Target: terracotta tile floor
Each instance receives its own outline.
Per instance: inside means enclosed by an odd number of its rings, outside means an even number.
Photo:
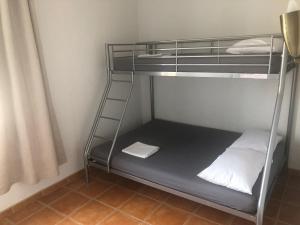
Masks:
[[[91,173],[92,179],[91,184],[86,185],[83,177],[79,177],[66,185],[50,193],[0,221],[0,225],[112,225],[140,225],[144,224],[163,225],[252,225],[253,223],[243,220],[222,212],[172,195],[143,185],[114,175],[107,175],[100,171],[93,170]],[[300,225],[300,175],[293,172],[285,172],[279,179],[267,208],[265,215],[265,220],[264,225]]]

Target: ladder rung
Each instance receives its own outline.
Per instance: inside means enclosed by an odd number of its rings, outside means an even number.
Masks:
[[[107,98],[107,100],[115,101],[126,102],[126,99],[112,98]]]
[[[132,81],[128,80],[120,80],[112,79],[113,82],[117,82],[126,83],[132,83]]]
[[[107,141],[111,141],[111,139],[98,135],[94,135],[95,138],[102,139]]]
[[[101,116],[100,118],[111,120],[118,121],[119,123],[120,119],[114,118],[112,118],[114,117]]]

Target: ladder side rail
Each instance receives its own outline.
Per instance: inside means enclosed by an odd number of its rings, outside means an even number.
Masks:
[[[107,43],[106,48],[106,66],[107,80],[104,92],[103,93],[102,97],[97,110],[93,125],[88,138],[84,151],[84,165],[86,181],[88,184],[89,180],[89,173],[88,169],[89,165],[88,159],[92,144],[94,136],[98,128],[98,127],[103,109],[105,105],[106,99],[110,90],[112,82],[112,78],[110,68],[110,53],[109,46]]]
[[[115,134],[113,138],[112,144],[110,149],[107,161],[107,171],[109,174],[110,170],[110,164],[112,153],[114,149],[117,138],[123,121],[127,108],[129,101],[131,97],[134,85],[134,72],[132,72],[131,75],[131,86],[127,97],[126,100],[121,116],[120,120],[117,127]]]
[[[286,45],[284,44],[283,48],[281,66],[280,78],[279,79],[276,99],[273,116],[272,120],[271,131],[269,139],[267,152],[266,157],[265,164],[263,172],[262,181],[260,190],[260,194],[258,202],[256,218],[256,225],[263,225],[263,218],[266,198],[268,187],[270,172],[273,159],[273,153],[276,146],[275,145],[277,134],[279,120],[284,92],[284,88],[285,84],[287,68],[287,63],[288,55]]]

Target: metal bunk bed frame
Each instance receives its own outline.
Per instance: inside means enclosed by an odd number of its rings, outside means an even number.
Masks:
[[[235,37],[200,39],[151,42],[144,42],[133,44],[106,44],[107,74],[107,84],[94,121],[84,152],[84,163],[87,183],[89,180],[88,166],[93,166],[124,177],[153,187],[176,195],[217,209],[254,222],[258,225],[262,225],[268,188],[269,178],[272,163],[273,153],[276,146],[276,137],[283,98],[288,67],[291,62],[288,62],[289,55],[284,43],[281,58],[280,74],[271,74],[274,38],[280,38],[282,35],[274,34],[272,35],[260,35]],[[169,76],[192,77],[238,78],[257,79],[278,79],[276,99],[270,131],[267,155],[263,172],[262,180],[257,208],[257,213],[254,215],[234,209],[170,188],[123,172],[114,168],[110,168],[110,163],[112,154],[132,92],[135,75],[146,75],[150,76],[150,92],[151,118],[155,119],[154,100],[154,83],[153,76]],[[264,74],[234,73],[216,73],[194,72],[190,73],[178,72],[179,65],[178,60],[180,58],[179,51],[184,50],[199,50],[208,49],[213,57],[217,58],[219,63],[221,57],[245,57],[242,55],[235,55],[229,56],[220,54],[221,49],[228,48],[220,45],[221,41],[233,41],[251,38],[262,38],[270,37],[270,46],[269,63],[263,66],[268,67],[268,73]],[[171,56],[177,61],[173,66],[177,69],[171,72],[135,71],[135,63],[136,53],[145,51],[152,54],[160,51],[174,51],[175,55]],[[110,150],[107,160],[101,165],[99,162],[89,158],[89,154],[91,150],[94,138],[101,138],[105,140],[105,138],[97,136],[96,133],[101,118],[114,120],[118,123],[117,128],[112,140],[112,144]],[[132,58],[133,70],[129,72],[119,71],[114,71],[114,54],[119,52],[131,53]],[[291,88],[288,121],[286,137],[286,147],[289,147],[294,104],[296,87],[296,80],[297,66],[292,72],[292,84]],[[115,118],[105,117],[102,113],[107,100],[124,102],[121,118]],[[113,82],[118,82],[130,84],[129,93],[125,99],[109,98],[109,92]],[[183,43],[198,43],[203,41],[212,43],[209,47],[179,47]],[[125,74],[130,74],[130,80],[118,79],[114,78],[114,75]],[[171,44],[175,44],[174,48],[158,48],[157,46],[161,44]],[[129,49],[115,50],[115,47],[124,47]],[[145,46],[147,50],[140,50],[139,46]],[[248,66],[248,64],[241,64],[237,66]],[[210,66],[217,66],[221,64],[213,64]],[[183,65],[186,66],[195,66],[193,65]],[[213,54],[216,50],[217,54]]]

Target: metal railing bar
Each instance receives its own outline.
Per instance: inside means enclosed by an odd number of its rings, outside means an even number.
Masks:
[[[274,40],[273,36],[271,36],[270,52],[269,55],[269,62],[268,75],[271,71],[272,57],[273,48]]]
[[[217,55],[178,55],[177,58],[219,58],[217,57],[224,58],[232,58],[249,57],[269,57],[269,54],[265,55],[234,55],[220,54],[219,56]],[[171,56],[165,55],[161,56],[163,57],[156,57],[159,59],[172,58],[176,58],[176,56],[170,55]],[[279,53],[278,55],[280,55]],[[155,58],[154,56],[153,58]]]
[[[122,80],[112,79],[113,82],[117,82],[126,83],[131,83],[131,81],[127,80]]]
[[[136,42],[139,44],[151,43],[155,44],[164,43],[173,43],[176,41],[180,42],[181,43],[187,43],[200,42],[212,40],[216,41],[218,40],[222,41],[239,40],[251,38],[260,37],[269,37],[272,35],[276,38],[282,38],[282,34],[278,33],[279,34],[271,34],[253,35],[238,36],[220,37],[203,38],[197,39],[187,39],[169,40],[156,41]]]
[[[102,139],[107,141],[111,141],[113,140],[99,135],[94,135],[95,138]]]
[[[263,44],[259,45],[253,45],[229,46],[211,46],[189,47],[167,48],[157,48],[152,50],[161,51],[168,51],[185,50],[193,50],[210,49],[219,49],[236,48],[245,48],[262,47],[270,47],[270,44]],[[128,52],[140,52],[147,51],[144,49],[127,49],[123,50],[116,50],[112,51],[115,53]]]
[[[107,100],[115,101],[126,102],[126,99],[116,98],[112,98],[108,97]]]
[[[111,120],[119,122],[120,120],[120,119],[106,116],[101,116],[100,118],[104,119]]]
[[[220,41],[224,41],[241,40],[251,38],[256,38],[261,37],[259,38],[269,37],[273,35],[274,38],[282,38],[282,34],[278,33],[276,34],[271,34],[251,35],[244,35],[238,36],[218,37],[213,37],[194,39],[185,39],[171,40],[151,41],[147,41],[132,43],[109,43],[108,45],[124,46],[129,45],[137,45],[156,44],[162,44],[175,43],[176,41],[180,43],[189,43],[200,42],[215,41],[219,40]]]
[[[174,63],[170,64],[143,64],[139,63],[141,64],[135,64],[135,66],[177,66],[175,65],[182,66],[262,66],[267,67],[270,65],[268,64],[195,64],[197,63],[193,64],[178,64]]]

